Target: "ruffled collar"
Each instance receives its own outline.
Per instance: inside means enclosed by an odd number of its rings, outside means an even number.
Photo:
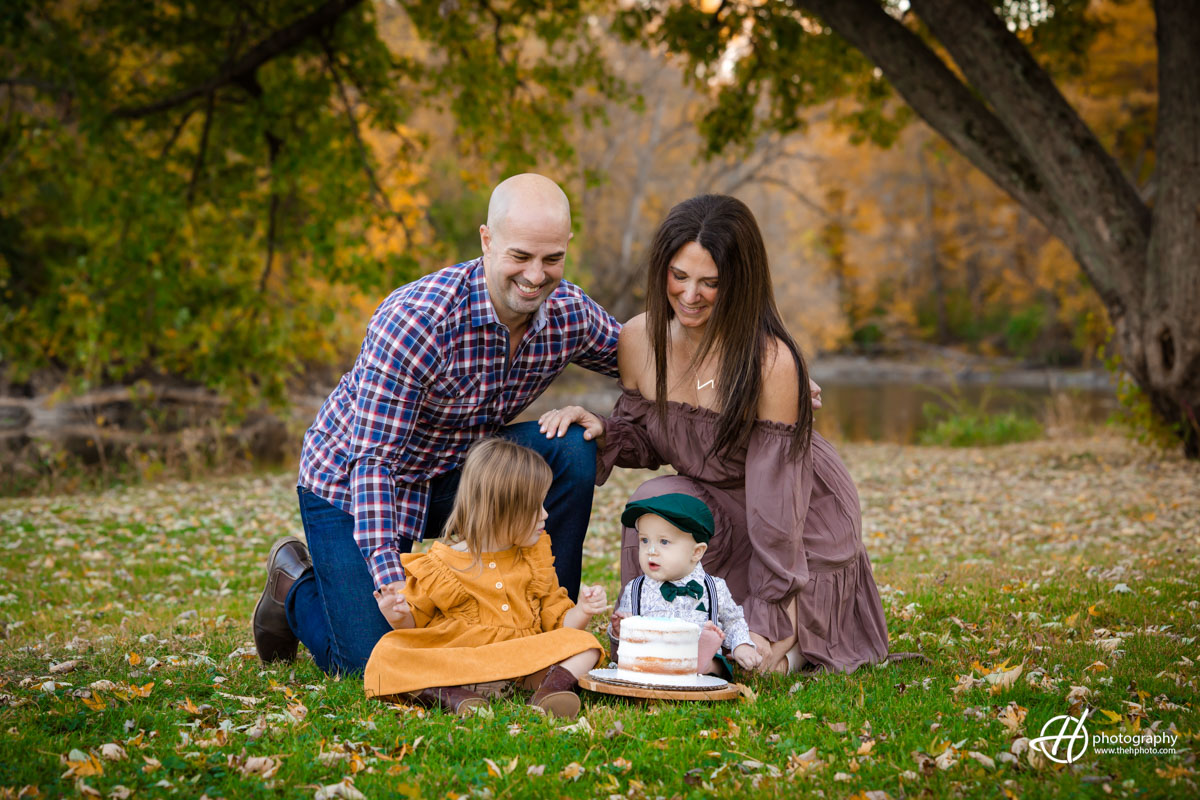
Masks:
[[[686,415],[715,422],[720,416],[719,412],[711,408],[696,406],[682,401],[668,400],[667,405],[678,410]],[[767,431],[790,435],[796,431],[798,423],[783,423],[779,421],[756,419],[754,423],[755,427]],[[635,388],[630,388],[618,383],[619,387],[624,395],[652,409],[656,404],[644,396]]]
[[[486,561],[512,561],[537,548],[541,541],[539,536],[539,542],[529,546],[514,546],[498,551],[491,551],[478,554],[478,559]],[[465,550],[459,550],[441,541],[435,541],[431,547],[431,551],[436,550],[440,557],[470,562],[477,557]],[[541,537],[549,537],[544,532]]]

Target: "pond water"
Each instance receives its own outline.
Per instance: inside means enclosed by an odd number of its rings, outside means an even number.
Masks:
[[[923,409],[926,403],[966,411],[982,408],[991,413],[1013,410],[1035,418],[1049,427],[1060,425],[1078,426],[1103,424],[1116,408],[1116,400],[1103,375],[1020,371],[995,375],[976,373],[962,375],[955,381],[946,373],[858,364],[848,370],[845,365],[815,366],[812,373],[822,387],[823,407],[816,412],[815,428],[831,441],[875,441],[907,444],[916,442],[919,432],[930,426]],[[582,406],[607,415],[619,393],[615,382],[571,366],[519,419],[535,419],[547,409],[573,404]]]
[[[881,441],[899,443],[914,443],[921,431],[931,426],[923,410],[927,403],[968,412],[982,408],[989,413],[1013,410],[1041,421],[1045,425],[1102,424],[1117,407],[1113,393],[1087,389],[1001,388],[985,384],[972,384],[940,388],[925,385],[892,381],[842,383],[828,381],[822,384],[823,408],[816,412],[816,429],[829,439],[836,441]]]

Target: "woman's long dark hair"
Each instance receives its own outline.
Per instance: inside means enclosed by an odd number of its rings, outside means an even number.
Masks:
[[[795,458],[810,445],[813,415],[806,365],[795,342],[784,326],[775,302],[765,245],[753,214],[745,204],[730,196],[709,194],[695,197],[675,205],[656,231],[650,250],[647,291],[647,320],[655,362],[655,401],[659,415],[665,416],[667,407],[666,361],[668,346],[668,324],[675,315],[667,299],[666,284],[670,262],[687,243],[696,242],[710,254],[719,271],[717,296],[701,344],[692,361],[692,368],[701,363],[714,346],[719,346],[722,360],[716,388],[721,401],[716,439],[710,456],[727,454],[745,446],[750,438],[763,388],[762,377],[766,355],[775,339],[784,343],[794,359],[800,384],[798,418],[790,452]]]

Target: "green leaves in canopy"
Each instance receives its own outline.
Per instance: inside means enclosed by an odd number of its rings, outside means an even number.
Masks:
[[[581,3],[364,2],[360,0],[274,0],[253,4],[224,0],[147,3],[134,0],[5,3],[0,22],[0,351],[6,379],[20,383],[48,368],[85,386],[163,374],[215,388],[244,403],[283,400],[287,381],[309,364],[346,364],[371,310],[385,292],[430,267],[477,255],[444,251],[431,239],[421,185],[436,154],[447,152],[480,181],[570,154],[560,129],[581,106],[592,112],[617,88],[605,75]]]

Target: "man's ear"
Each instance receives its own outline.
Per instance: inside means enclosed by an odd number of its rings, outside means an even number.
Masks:
[[[483,254],[488,255],[491,248],[492,238],[490,230],[486,224],[481,224],[479,230],[481,243],[481,247]]]
[[[704,554],[707,550],[708,545],[705,543],[696,543],[693,552],[692,563],[699,563]]]

